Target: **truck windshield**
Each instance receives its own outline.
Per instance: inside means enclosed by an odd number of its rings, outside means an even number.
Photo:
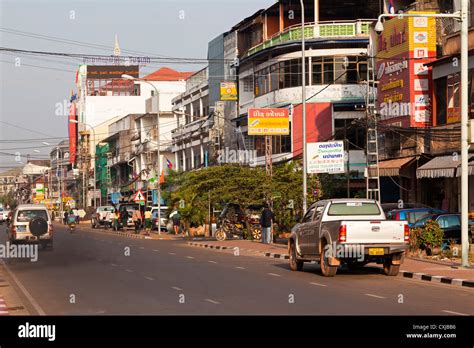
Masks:
[[[342,202],[340,203],[332,203],[329,208],[328,215],[335,216],[358,215],[380,215],[380,209],[376,203],[367,202],[361,203],[363,202]]]

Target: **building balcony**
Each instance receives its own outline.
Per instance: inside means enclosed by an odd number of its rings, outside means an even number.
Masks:
[[[354,21],[345,21],[341,22],[335,21],[330,22],[308,23],[305,24],[305,40],[328,38],[368,37],[370,32],[370,26],[373,21],[367,20],[358,20]],[[287,42],[296,41],[301,41],[302,35],[301,27],[299,24],[287,28],[282,32],[276,34],[262,43],[249,49],[249,50],[246,56],[250,56],[264,49],[282,44]]]

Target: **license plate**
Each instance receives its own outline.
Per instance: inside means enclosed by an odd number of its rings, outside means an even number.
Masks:
[[[384,248],[369,248],[369,255],[384,255]]]
[[[16,232],[26,232],[26,226],[18,226],[16,230],[18,231]]]

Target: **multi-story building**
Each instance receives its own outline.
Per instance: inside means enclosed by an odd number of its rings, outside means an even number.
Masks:
[[[21,173],[21,169],[19,168],[14,168],[0,173],[0,196],[3,196],[8,194],[12,194],[15,189],[15,184],[17,176]]]
[[[140,81],[133,81],[122,79],[123,73],[139,79],[139,65],[83,65],[79,67],[77,78],[77,97],[74,102],[70,117],[75,123],[69,124],[69,131],[71,144],[71,163],[77,163],[82,172],[81,179],[87,188],[85,204],[89,207],[95,199],[97,205],[100,195],[99,191],[93,193],[93,170],[96,158],[95,154],[96,146],[109,135],[107,131],[109,124],[127,115],[136,113],[143,114],[157,107],[154,103],[154,86],[158,88],[160,95],[160,110],[165,106],[171,104],[171,98],[184,91],[185,79],[191,73],[181,73],[168,68],[162,68],[153,73],[146,76]],[[172,131],[159,125],[164,137],[164,133]],[[170,112],[170,106],[165,109]],[[78,133],[79,139],[75,140]]]
[[[186,91],[173,99],[173,111],[176,116],[176,127],[172,132],[174,160],[176,165],[175,169],[184,171],[207,166],[209,162],[209,146],[210,142],[209,131],[212,125],[212,121],[209,116],[209,91],[208,68],[206,67],[189,77],[186,81]]]

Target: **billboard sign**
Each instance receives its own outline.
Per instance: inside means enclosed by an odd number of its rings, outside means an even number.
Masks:
[[[252,109],[252,108],[248,110],[248,135],[289,135],[289,108],[258,108]]]
[[[336,174],[345,172],[345,164],[344,141],[333,141],[329,142],[325,142],[307,143],[307,171],[309,174],[322,173]]]
[[[116,66],[118,65],[87,65],[87,79],[97,79],[101,80],[116,79],[122,79],[122,75],[125,74],[129,75],[135,78],[139,78],[139,66],[137,65],[123,66],[125,65]]]
[[[223,101],[237,101],[238,99],[237,86],[235,82],[221,82],[220,87],[220,100]]]
[[[436,58],[436,25],[435,18],[419,17],[408,17],[402,18],[394,17],[384,23],[384,30],[378,38],[377,53],[377,76],[379,81],[377,102],[382,122],[387,124],[400,124],[404,127],[425,127],[432,125],[432,117],[427,96],[431,95],[432,84],[431,79],[431,69],[423,65]],[[410,11],[409,14],[427,14],[433,12],[420,12]]]

